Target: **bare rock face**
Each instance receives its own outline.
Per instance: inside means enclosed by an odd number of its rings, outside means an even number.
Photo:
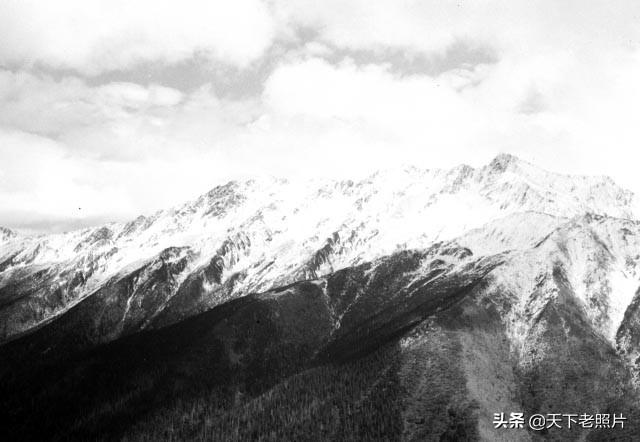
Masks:
[[[461,166],[448,171],[408,169],[380,172],[360,181],[291,183],[283,180],[230,182],[182,206],[125,223],[48,236],[5,235],[0,242],[0,356],[0,411],[16,423],[0,428],[9,438],[180,440],[590,440],[638,440],[640,334],[640,222],[635,220],[633,195],[606,178],[573,177],[548,173],[511,155],[500,155],[484,168]],[[622,414],[629,418],[624,429],[545,429],[539,432],[493,428],[492,415],[499,412]]]

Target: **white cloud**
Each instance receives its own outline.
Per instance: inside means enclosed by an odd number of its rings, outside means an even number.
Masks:
[[[318,34],[318,39],[340,47],[356,49],[370,49],[396,47],[419,52],[443,51],[458,40],[465,40],[475,44],[484,44],[494,47],[503,53],[535,55],[562,47],[589,53],[615,44],[624,45],[634,42],[640,33],[637,24],[640,4],[632,0],[625,0],[614,3],[598,0],[587,2],[576,0],[559,2],[522,0],[446,1],[436,0],[353,0],[299,1],[275,0],[275,13],[280,23],[293,28],[300,27],[314,29]]]
[[[85,183],[85,178],[95,173],[104,172],[96,169],[96,165],[68,155],[65,146],[47,138],[16,131],[0,130],[0,161],[2,165],[0,179],[0,217],[32,217],[32,220],[21,220],[22,222],[39,221],[50,219],[69,219],[103,217],[105,213],[111,212],[116,218],[131,210],[130,201],[123,195],[115,195],[113,184],[104,188],[95,188]]]
[[[342,143],[340,158],[352,164],[360,158],[368,157],[370,146],[384,141],[387,146],[387,154],[376,160],[376,166],[392,163],[414,161],[427,165],[435,153],[440,152],[440,161],[451,161],[450,152],[444,155],[441,149],[464,146],[473,141],[470,136],[477,132],[482,120],[476,120],[469,102],[465,101],[445,79],[419,75],[399,77],[390,73],[387,68],[375,65],[357,67],[348,62],[337,67],[316,58],[306,61],[285,65],[275,71],[266,84],[265,101],[271,113],[279,118],[305,121],[309,127],[301,130],[314,131],[314,125],[324,126],[323,131],[331,130],[332,125],[342,131],[349,130],[357,132],[362,141],[357,144]],[[459,124],[466,125],[467,131],[461,131]]]
[[[66,0],[51,2],[9,0],[0,3],[0,28],[4,37],[0,40],[0,63],[27,66],[37,63],[56,68],[73,69],[84,73],[95,74],[106,70],[125,69],[143,61],[158,61],[173,63],[190,58],[195,54],[232,64],[243,66],[261,56],[271,42],[274,32],[272,19],[266,6],[258,0],[236,0],[229,2],[186,0],[175,2],[143,0],[133,2],[121,0]]]
[[[136,84],[126,83],[111,83],[106,85],[96,88],[96,92],[104,102],[118,106],[122,106],[138,108],[142,106],[175,106],[182,100],[182,93],[174,89],[157,85],[152,85],[146,88]]]
[[[570,173],[610,174],[617,180],[639,192],[635,169],[640,128],[634,120],[640,95],[640,53],[634,45],[639,40],[636,3],[572,2],[553,3],[505,1],[464,2],[275,2],[271,8],[246,2],[227,7],[207,28],[212,11],[223,6],[160,8],[151,13],[139,4],[120,16],[111,4],[81,6],[73,14],[64,3],[58,13],[48,6],[26,13],[22,3],[4,3],[14,8],[10,27],[3,28],[0,59],[22,64],[15,72],[0,71],[0,207],[0,224],[10,224],[20,212],[39,219],[108,219],[131,216],[181,202],[228,178],[259,173],[352,176],[400,163],[412,163],[422,167],[441,167],[466,162],[477,166],[499,151],[511,151],[553,170]],[[92,86],[82,75],[108,69],[124,69],[142,59],[174,63],[200,50],[210,51],[211,58],[238,64],[241,73],[255,57],[267,56],[266,65],[273,66],[264,83],[264,91],[246,99],[226,99],[208,83],[193,91],[181,91],[154,83],[144,85],[123,81]],[[447,57],[447,48],[460,41],[497,51],[495,61],[443,64],[438,73],[403,72],[382,56],[367,62],[366,57],[358,59],[349,51],[387,49]],[[28,68],[31,62],[78,69],[79,73],[57,80]],[[288,39],[293,48],[263,53],[274,39]],[[301,26],[314,38],[293,44]]]
[[[140,126],[153,124],[171,109],[179,105],[184,97],[182,92],[159,85],[152,84],[146,87],[136,84],[122,82],[93,87],[89,86],[81,79],[69,77],[56,81],[49,77],[43,77],[23,72],[15,73],[0,70],[0,124],[15,130],[47,136],[52,136],[63,142],[77,138],[78,133],[101,135],[113,139],[113,135],[105,134],[102,129],[111,128],[115,133],[132,124]],[[79,156],[135,156],[137,146],[133,139],[127,139],[127,145],[118,149],[112,142],[102,149],[99,143],[92,143],[88,140],[81,140],[68,146]]]

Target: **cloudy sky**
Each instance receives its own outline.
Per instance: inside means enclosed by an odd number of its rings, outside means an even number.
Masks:
[[[112,220],[121,220],[189,199],[228,179],[256,174],[357,176],[377,168],[403,163],[426,167],[446,167],[463,162],[479,166],[499,152],[510,152],[553,170],[570,173],[606,174],[639,193],[640,181],[637,177],[640,101],[640,1],[493,1],[323,0],[136,1],[106,0],[50,1],[0,0],[0,225],[35,231],[57,231]]]

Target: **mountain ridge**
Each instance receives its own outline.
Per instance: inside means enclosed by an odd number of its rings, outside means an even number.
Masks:
[[[24,326],[18,325],[18,333],[63,312],[119,274],[158,258],[163,251],[175,247],[190,248],[188,269],[204,272],[203,287],[221,283],[220,277],[205,277],[224,271],[246,281],[244,293],[263,290],[300,279],[314,278],[335,270],[379,257],[404,247],[427,247],[431,242],[452,238],[510,213],[536,211],[556,216],[575,216],[585,212],[632,217],[631,194],[607,180],[578,177],[572,183],[564,176],[545,172],[511,155],[502,154],[480,169],[461,166],[448,170],[439,169],[425,170],[415,168],[377,172],[360,181],[311,180],[312,186],[299,186],[282,179],[251,180],[241,183],[233,181],[217,187],[185,204],[125,223],[117,223],[60,234],[34,237],[17,236],[5,242],[0,250],[0,305],[19,305],[9,312],[0,312],[6,323],[0,341],[12,336],[10,319],[19,315],[20,304],[31,304],[42,298],[49,298]],[[34,275],[40,278],[40,287],[57,285],[58,294],[38,292],[38,287],[29,288],[25,296],[2,296],[8,290]],[[237,267],[261,264],[270,266],[252,271]],[[541,190],[540,181],[548,182],[555,191]],[[575,189],[573,198],[567,197],[567,189]],[[278,256],[277,261],[269,260],[267,256]]]
[[[0,368],[0,411],[16,423],[1,429],[11,437],[82,439],[302,440],[321,433],[329,440],[536,440],[608,440],[609,433],[599,431],[499,432],[488,420],[492,413],[509,410],[536,413],[613,411],[626,413],[631,421],[621,441],[640,437],[637,426],[640,380],[640,221],[636,220],[632,195],[605,178],[570,177],[546,172],[513,156],[501,155],[480,169],[462,165],[449,170],[396,169],[375,173],[360,181],[317,180],[308,185],[273,179],[226,183],[185,204],[127,222],[37,238],[16,237],[0,245],[0,359],[9,361]]]

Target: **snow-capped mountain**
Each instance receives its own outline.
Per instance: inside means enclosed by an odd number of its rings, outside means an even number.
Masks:
[[[55,235],[24,237],[3,229],[0,259],[1,340],[6,340],[38,326],[140,269],[166,268],[171,274],[171,286],[151,304],[136,291],[147,275],[138,277],[122,308],[118,333],[169,323],[231,298],[321,276],[408,248],[424,248],[437,241],[448,241],[474,228],[478,230],[467,235],[469,248],[476,254],[494,254],[517,246],[527,246],[570,218],[588,213],[633,220],[633,195],[605,177],[575,177],[550,173],[505,153],[478,170],[465,165],[449,170],[421,170],[413,167],[378,172],[361,181],[310,180],[301,182],[273,179],[233,182],[220,186],[186,204],[125,223],[117,223]],[[525,214],[488,227],[481,226],[513,214]]]
[[[49,430],[65,437],[93,438],[97,420],[109,428],[121,408],[143,407],[152,417],[127,430],[132,439],[192,438],[196,427],[203,440],[246,440],[259,422],[275,420],[272,410],[295,404],[289,414],[306,413],[323,428],[344,428],[327,439],[346,440],[365,436],[356,428],[378,428],[382,440],[399,430],[387,428],[389,413],[378,415],[381,405],[395,404],[404,440],[441,440],[443,434],[466,434],[467,440],[532,440],[528,432],[502,434],[484,418],[502,410],[546,413],[608,410],[639,418],[640,356],[640,226],[635,197],[608,178],[552,174],[510,155],[501,155],[482,168],[459,166],[450,170],[406,168],[380,171],[360,181],[262,179],[221,185],[187,204],[133,220],[55,235],[28,236],[2,229],[0,258],[0,357],[13,362],[0,370],[0,395],[10,398],[3,412],[22,413],[39,422],[13,430],[37,438]],[[183,434],[166,436],[166,413],[193,413],[201,405],[205,417],[185,426]],[[309,419],[302,416],[279,424],[285,432],[273,438],[302,438]],[[596,430],[567,433],[550,430],[543,438],[608,440]],[[63,430],[58,420],[86,412],[93,413]],[[148,399],[179,394],[183,401],[173,405]],[[30,406],[15,412],[11,400],[22,403],[27,396]],[[73,412],[52,414],[50,404]],[[208,392],[207,400],[192,395],[201,389]],[[640,437],[640,428],[623,436]]]
[[[0,227],[0,244],[11,239],[16,237],[16,233],[10,229],[2,227]]]

